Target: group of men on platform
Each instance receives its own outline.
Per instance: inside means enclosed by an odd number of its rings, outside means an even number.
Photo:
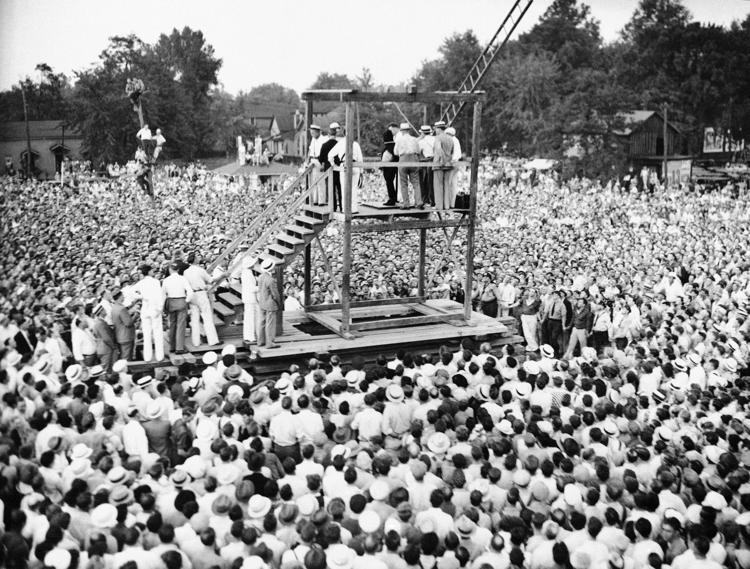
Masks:
[[[383,135],[382,162],[407,162],[407,166],[382,168],[387,191],[385,206],[396,206],[398,202],[398,186],[401,192],[401,208],[417,208],[434,207],[442,210],[455,208],[457,162],[461,159],[462,149],[453,127],[448,127],[444,121],[437,121],[433,126],[422,125],[417,136],[413,135],[410,123],[389,123]],[[308,161],[325,171],[344,162],[346,148],[346,139],[343,129],[336,121],[329,125],[329,136],[323,135],[321,127],[316,124],[310,125],[311,140],[308,151]],[[333,211],[342,211],[340,172],[334,167],[332,189]],[[328,204],[328,187],[320,184],[312,200],[317,205]],[[352,210],[357,211],[356,189],[359,185],[360,170],[355,168],[352,201]],[[353,161],[363,161],[362,152],[358,143],[353,141]]]

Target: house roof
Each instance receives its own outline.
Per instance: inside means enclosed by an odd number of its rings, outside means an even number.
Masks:
[[[43,139],[57,140],[62,138],[62,120],[47,120],[43,121],[29,121],[29,126],[30,138],[33,140],[45,140]],[[26,127],[24,121],[10,121],[8,122],[0,122],[0,141],[26,140]],[[72,125],[65,125],[65,138],[81,138],[80,133]]]
[[[663,120],[662,114],[658,111],[652,110],[635,110],[631,111],[618,113],[617,118],[622,120],[624,127],[613,131],[616,134],[626,136],[637,130],[644,122],[656,114],[659,118]],[[681,132],[674,125],[673,123],[668,121],[668,127],[677,132]]]
[[[245,107],[245,112],[248,116],[256,119],[256,124],[260,124],[261,121],[267,119],[270,121],[275,117],[278,127],[282,133],[291,132],[295,132],[294,116],[298,108],[294,105],[282,103],[264,102],[253,102]]]

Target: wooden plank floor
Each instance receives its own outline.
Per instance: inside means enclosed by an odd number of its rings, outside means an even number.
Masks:
[[[383,206],[379,204],[364,203],[359,205],[359,211],[352,214],[353,218],[357,219],[376,218],[403,217],[410,217],[422,219],[429,219],[436,211],[447,216],[454,212],[458,214],[466,213],[468,210],[459,209],[443,210],[437,210],[433,208],[417,209],[419,208],[405,208],[398,206]],[[343,212],[332,212],[332,219],[343,221],[344,217]]]
[[[483,341],[490,341],[495,348],[505,344],[519,344],[524,340],[513,329],[502,322],[474,311],[468,325],[462,321],[441,322],[408,327],[361,331],[354,339],[348,340],[327,331],[320,334],[310,334],[296,327],[300,325],[315,325],[303,311],[284,312],[283,325],[283,335],[275,339],[281,347],[273,349],[251,346],[257,359],[250,359],[251,353],[243,347],[241,326],[228,326],[221,329],[220,334],[222,345],[212,347],[204,345],[195,347],[186,341],[186,348],[196,358],[199,365],[202,354],[208,351],[220,351],[224,345],[231,344],[238,348],[237,356],[240,363],[244,365],[251,364],[263,370],[262,375],[271,375],[285,369],[292,363],[323,353],[340,353],[345,361],[349,355],[362,354],[373,360],[378,353],[393,354],[399,349],[435,352],[440,345],[447,344],[455,347],[463,338],[471,338]],[[353,319],[377,316],[396,318],[413,310],[411,306],[407,304],[386,306],[353,308],[352,313]],[[427,300],[422,306],[427,308],[423,312],[454,314],[462,312],[462,306],[449,300]],[[131,362],[128,367],[134,371],[145,370],[173,365],[168,361],[156,363]]]

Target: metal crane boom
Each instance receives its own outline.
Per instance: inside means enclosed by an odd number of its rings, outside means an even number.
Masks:
[[[502,48],[507,42],[531,5],[534,0],[516,0],[498,29],[483,51],[473,64],[469,72],[457,90],[458,93],[474,92]],[[441,119],[449,125],[454,121],[465,105],[463,102],[452,102],[443,113]]]

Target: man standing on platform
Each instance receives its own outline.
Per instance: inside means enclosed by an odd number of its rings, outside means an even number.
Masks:
[[[179,274],[180,265],[174,261],[169,267],[170,275],[162,282],[162,288],[166,301],[166,308],[169,319],[169,341],[171,353],[182,354],[186,353],[185,346],[185,335],[187,323],[187,303],[191,301],[193,296],[193,290],[185,277]]]
[[[113,302],[111,315],[115,334],[115,339],[118,345],[119,353],[119,358],[128,361],[132,361],[134,354],[135,332],[135,326],[133,316],[130,312],[129,307],[132,300],[130,297],[125,300],[125,294],[121,292],[121,295]],[[128,307],[124,306],[127,301]]]
[[[432,169],[433,171],[433,181],[436,205],[436,209],[440,210],[451,209],[454,205],[450,202],[451,190],[450,185],[453,166],[454,138],[445,133],[446,125],[445,121],[437,121],[434,126],[436,133],[434,143],[434,152]]]
[[[434,153],[434,142],[435,138],[432,134],[432,128],[428,125],[422,125],[420,128],[420,136],[418,140],[420,151],[420,162],[424,162],[429,163],[433,161]],[[433,172],[431,166],[420,168],[419,174],[421,191],[424,201],[435,207],[435,199],[433,185]]]
[[[105,320],[105,310],[103,306],[99,305],[94,314],[95,318],[93,328],[93,333],[96,340],[96,352],[100,362],[106,373],[110,373],[115,359],[115,355],[117,348],[117,344],[114,333],[111,327]]]
[[[338,141],[336,137],[340,126],[338,122],[332,122],[329,127],[329,135],[327,140],[321,145],[318,160],[320,164],[320,168],[321,172],[325,172],[331,168],[331,162],[329,156],[330,151],[335,147]],[[338,183],[338,196],[340,197],[341,190],[339,172],[333,171],[333,183],[326,183],[326,193],[329,195],[333,194],[333,205],[335,211],[336,201],[336,186]]]
[[[195,252],[188,254],[187,261],[189,265],[184,271],[183,275],[192,289],[194,294],[189,304],[190,315],[191,341],[194,346],[199,346],[201,342],[200,326],[202,321],[207,343],[212,346],[218,344],[219,340],[213,319],[213,312],[208,294],[209,287],[213,284],[214,280],[203,267],[199,266],[200,259]]]
[[[255,258],[245,257],[242,261],[241,281],[242,299],[244,305],[243,326],[243,342],[246,346],[256,342],[256,332],[258,325],[258,283],[252,268],[257,262]]]
[[[159,281],[151,275],[153,268],[149,265],[143,265],[140,269],[143,278],[133,286],[133,292],[141,301],[140,315],[143,337],[143,360],[150,363],[155,353],[156,360],[161,362],[164,358],[164,342],[163,335],[162,314],[164,303],[164,296]]]
[[[384,148],[381,160],[384,162],[397,162],[398,158],[395,154],[395,136],[398,132],[398,124],[391,121],[385,131],[383,137]],[[398,168],[384,167],[382,170],[387,189],[387,200],[383,205],[388,206],[392,206],[396,205],[397,199],[396,178],[398,172]]]
[[[308,164],[312,164],[319,169],[320,167],[320,157],[322,145],[327,141],[327,137],[321,136],[321,126],[312,123],[309,128],[311,138],[308,150]],[[327,203],[326,189],[324,185],[318,184],[313,192],[312,197],[313,205],[323,205]]]
[[[425,201],[420,188],[419,173],[419,167],[408,167],[399,169],[399,183],[404,208],[411,208],[408,188],[410,181],[414,192],[415,207],[423,209],[425,205]],[[400,162],[415,162],[419,161],[420,153],[420,149],[418,141],[410,132],[410,126],[407,122],[400,125],[400,136],[396,139],[395,146],[395,155],[398,156]]]
[[[258,301],[259,315],[258,338],[258,345],[268,348],[277,348],[280,346],[275,343],[275,338],[278,312],[281,308],[282,304],[276,280],[272,273],[274,269],[274,264],[272,260],[266,259],[261,266],[261,274],[258,280]]]
[[[462,158],[462,149],[459,140],[456,135],[456,130],[452,127],[448,127],[445,133],[453,138],[453,154],[452,156],[454,164],[460,162]],[[451,207],[454,207],[457,193],[457,185],[459,168],[455,167],[451,170],[450,183],[450,193],[451,191],[450,199]]]

